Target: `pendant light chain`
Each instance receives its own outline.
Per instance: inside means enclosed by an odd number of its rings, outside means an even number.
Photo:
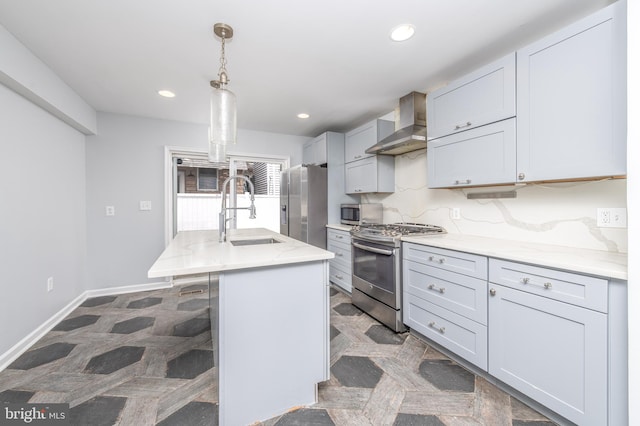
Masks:
[[[226,63],[227,63],[225,55],[225,45],[226,35],[224,31],[222,33],[221,50],[220,67],[218,77],[219,75],[219,81],[222,87],[228,83],[228,79],[226,67]]]

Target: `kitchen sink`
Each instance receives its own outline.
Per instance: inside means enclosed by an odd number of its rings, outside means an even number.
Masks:
[[[282,243],[278,239],[270,238],[247,239],[235,240],[230,241],[233,246],[239,246],[258,245],[269,244]]]

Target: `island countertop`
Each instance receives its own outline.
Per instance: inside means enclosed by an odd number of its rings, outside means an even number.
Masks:
[[[227,230],[227,242],[219,243],[219,234],[217,230],[197,231],[185,231],[179,232],[148,271],[148,277],[153,278],[213,272],[220,272],[243,269],[315,261],[333,258],[334,254],[330,252],[263,228]],[[259,239],[272,238],[280,242],[271,244],[241,245],[234,246],[230,241]]]

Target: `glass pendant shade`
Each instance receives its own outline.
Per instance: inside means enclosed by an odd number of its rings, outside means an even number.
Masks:
[[[211,87],[211,113],[209,145],[209,161],[214,162],[222,162],[226,161],[226,147],[230,144],[235,144],[237,128],[236,123],[236,98],[232,91],[222,88]]]

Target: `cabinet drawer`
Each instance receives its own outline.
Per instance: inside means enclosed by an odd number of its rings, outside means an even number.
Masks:
[[[330,281],[338,285],[350,293],[352,290],[352,278],[351,273],[346,270],[342,266],[332,262],[330,262]]]
[[[469,319],[451,312],[405,292],[404,297],[404,323],[409,327],[453,352],[482,369],[487,371],[487,327]]]
[[[348,270],[351,270],[351,246],[347,244],[340,242],[329,241],[327,246],[327,250],[335,254],[335,258],[330,260],[331,263],[335,263],[342,266]]]
[[[500,284],[523,291],[579,306],[606,313],[608,304],[608,280],[588,276],[496,259],[490,259],[489,266],[489,282]]]
[[[405,292],[442,307],[470,319],[485,325],[487,324],[487,281],[451,272],[411,261],[404,261],[403,266],[403,283]]]
[[[350,235],[348,231],[343,231],[332,229],[327,229],[327,239],[328,243],[333,241],[343,243],[349,245],[351,244],[351,239]]]
[[[487,279],[487,258],[483,256],[428,246],[411,243],[403,243],[403,259],[417,262],[437,268],[462,274],[485,280]]]

